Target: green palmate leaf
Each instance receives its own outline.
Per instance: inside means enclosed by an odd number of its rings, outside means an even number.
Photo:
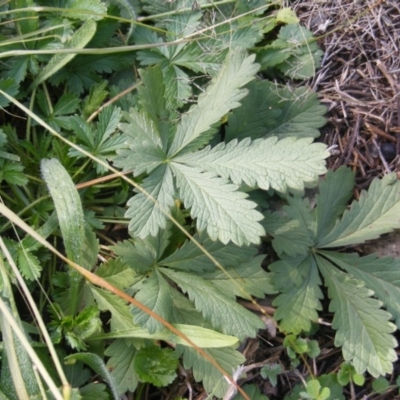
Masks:
[[[311,322],[318,322],[318,315],[317,311],[323,309],[319,300],[323,297],[320,288],[321,281],[319,276],[317,267],[311,255],[294,258],[285,258],[272,264],[270,268],[273,273],[273,277],[272,282],[281,294],[274,300],[273,304],[277,309],[274,317],[280,322],[280,329],[288,333],[298,334],[302,331],[309,331],[311,328]]]
[[[245,298],[249,298],[252,296],[263,298],[265,294],[272,294],[277,293],[271,281],[271,275],[266,273],[261,267],[262,260],[266,257],[261,255],[241,264],[239,267],[229,267],[225,269],[229,275],[227,275],[224,271],[218,270],[200,275],[202,278],[212,281],[215,286],[219,287],[222,293],[231,293],[237,296]]]
[[[323,144],[311,144],[312,138],[297,139],[293,138],[286,138],[279,141],[275,138],[259,139],[255,140],[245,139],[240,142],[233,140],[227,144],[221,143],[213,148],[208,147],[194,154],[191,153],[176,157],[174,161],[180,162],[214,172],[225,179],[229,179],[238,185],[244,183],[251,187],[259,187],[265,190],[271,188],[285,193],[288,188],[300,190],[304,188],[304,182],[315,182],[319,174],[323,174],[326,170],[324,160],[330,155]]]
[[[119,340],[115,340],[105,351],[105,355],[110,356],[110,358],[107,363],[107,368],[111,370],[111,374],[114,378],[117,384],[119,394],[121,395],[129,391],[134,392],[138,384],[138,377],[134,365],[134,361],[136,350],[127,340],[123,339]]]
[[[229,293],[223,293],[210,281],[205,280],[195,275],[181,272],[176,272],[169,269],[160,268],[161,272],[167,276],[179,285],[185,294],[187,293],[191,301],[193,301],[197,309],[201,311],[204,317],[211,322],[214,327],[217,327],[225,333],[234,335],[241,339],[248,337],[254,337],[258,329],[263,327],[262,321],[255,315],[236,303],[235,298]]]
[[[162,140],[155,124],[148,114],[144,112],[139,112],[135,109],[131,109],[129,116],[125,117],[131,122],[128,124],[121,124],[121,129],[125,134],[125,143],[129,150],[118,150],[119,155],[114,160],[116,167],[123,167],[124,170],[134,170],[135,175],[139,175],[145,172],[149,173],[159,166],[167,157],[163,149],[163,145]]]
[[[377,297],[382,301],[384,305],[394,318],[397,325],[400,329],[400,259],[380,258],[374,255],[360,258],[357,254],[344,254],[329,252],[320,252],[341,268],[348,272],[356,278],[365,282],[368,288],[372,289]]]
[[[156,236],[160,228],[165,228],[166,224],[166,217],[160,208],[168,212],[174,202],[174,192],[173,177],[169,166],[164,164],[156,168],[149,177],[143,181],[142,187],[152,198],[157,200],[156,204],[145,195],[141,193],[135,196],[127,202],[129,207],[126,213],[126,217],[131,218],[129,225],[129,231],[134,235],[144,238],[150,235]]]
[[[369,188],[368,192],[363,191],[360,196],[359,200],[353,202],[350,209],[344,213],[342,219],[338,221],[332,231],[318,242],[318,247],[326,248],[350,245],[357,243],[362,243],[367,240],[378,238],[380,234],[391,232],[393,229],[400,228],[400,181],[397,181],[395,174],[389,174],[380,180],[378,179],[374,180]]]
[[[206,231],[212,240],[219,240],[225,244],[231,241],[240,246],[255,243],[259,243],[260,237],[265,233],[262,227],[258,222],[263,218],[262,214],[255,210],[256,204],[246,199],[248,197],[245,193],[237,191],[237,186],[229,183],[224,179],[218,177],[213,173],[203,172],[196,168],[189,167],[176,163],[172,163],[173,170],[176,177],[180,196],[186,207],[191,209],[191,216],[196,219],[197,229],[201,232]]]
[[[181,346],[177,346],[177,353],[183,353],[183,365],[186,370],[192,368],[195,381],[203,381],[203,385],[207,392],[213,392],[214,395],[222,398],[226,392],[229,385],[227,381],[223,377],[222,373],[218,370],[208,361],[193,348]],[[222,349],[205,349],[204,351],[214,359],[227,373],[231,374],[245,359],[241,353],[231,348],[224,348]]]
[[[217,76],[211,82],[204,93],[199,96],[198,103],[190,108],[187,114],[184,115],[178,125],[176,133],[168,154],[172,157],[182,150],[204,132],[209,130],[212,125],[220,120],[229,110],[237,107],[240,105],[239,101],[245,96],[247,92],[240,88],[253,79],[255,74],[258,70],[258,65],[253,63],[255,57],[249,56],[243,51],[236,49],[229,53]]]
[[[277,363],[272,363],[274,364],[268,364],[261,368],[260,373],[263,379],[268,379],[272,386],[276,388],[277,382],[277,378],[283,371],[282,367],[281,365]]]
[[[106,161],[114,156],[116,151],[124,147],[124,138],[119,134],[115,134],[119,122],[121,117],[120,109],[113,107],[107,107],[99,114],[99,120],[96,131],[80,116],[76,116],[69,118],[69,129],[73,131],[77,136],[81,148],[91,153],[101,160]],[[79,151],[75,149],[70,149],[69,154],[72,157],[81,158],[85,156]],[[96,164],[96,169],[98,173],[103,173],[108,170],[100,164]]]
[[[68,47],[71,48],[71,53],[63,54],[57,54],[52,57],[46,65],[37,76],[33,84],[35,87],[53,75],[70,61],[77,55],[73,53],[73,49],[79,49],[85,47],[87,43],[91,40],[94,35],[96,31],[96,23],[92,20],[86,20],[83,24],[74,34],[71,38],[69,44],[68,42]]]
[[[343,212],[352,195],[352,190],[354,186],[354,174],[350,169],[342,167],[335,171],[329,171],[324,180],[321,180],[319,186],[319,195],[316,196],[316,207],[317,229],[315,237],[317,241],[324,238],[333,228],[336,220]]]
[[[134,361],[135,370],[141,382],[148,382],[158,387],[165,386],[171,383],[176,377],[176,370],[178,366],[178,359],[177,355],[173,350],[166,348],[163,349],[156,346],[150,346],[152,347],[141,348],[136,354]]]
[[[169,244],[170,232],[168,228],[160,231],[154,238],[150,236],[144,239],[136,238],[134,240],[119,242],[118,245],[112,247],[116,254],[120,256],[123,261],[131,270],[141,274],[151,271],[156,264],[166,248]]]
[[[310,248],[314,243],[308,230],[299,220],[293,220],[284,215],[277,213],[266,212],[264,212],[265,218],[262,222],[262,224],[267,233],[273,236],[272,246],[279,256],[285,253],[290,256],[304,255],[307,254]]]
[[[323,275],[331,298],[330,311],[335,312],[332,327],[337,330],[335,338],[335,345],[342,348],[344,360],[352,363],[357,373],[361,374],[367,371],[374,377],[392,372],[393,367],[392,363],[397,359],[394,349],[397,345],[395,338],[390,334],[396,330],[396,326],[389,321],[392,315],[381,309],[382,302],[372,298],[373,291],[365,287],[363,282],[355,279],[337,269],[329,262],[321,257],[317,256],[318,267]]]
[[[217,267],[210,260],[208,256],[197,246],[191,241],[186,241],[182,247],[166,258],[159,262],[160,264],[171,267],[178,270],[189,271],[194,271],[198,273],[205,271],[213,271]],[[244,247],[239,247],[232,244],[224,244],[218,241],[211,241],[208,236],[203,233],[194,235],[194,238],[201,243],[204,248],[219,262],[224,266],[236,267],[255,256],[257,252],[256,246]]]
[[[158,270],[154,270],[154,272],[140,284],[140,289],[136,295],[135,299],[169,322],[171,320],[172,310],[172,300],[171,291],[173,290]],[[134,322],[139,325],[147,329],[151,333],[164,328],[162,324],[151,317],[150,315],[138,308],[133,308],[132,312],[134,316]]]

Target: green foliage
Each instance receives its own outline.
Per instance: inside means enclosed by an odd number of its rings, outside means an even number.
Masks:
[[[392,334],[400,322],[399,261],[330,250],[361,243],[398,228],[400,186],[393,175],[376,181],[347,209],[355,179],[347,169],[329,172],[320,184],[315,206],[301,196],[305,189],[317,184],[319,175],[326,173],[325,160],[330,153],[322,143],[313,143],[325,121],[326,110],[306,87],[291,88],[264,80],[258,75],[302,79],[312,76],[322,57],[315,40],[290,9],[274,9],[270,2],[241,0],[216,4],[204,0],[148,1],[124,0],[14,1],[1,5],[0,46],[0,111],[4,121],[0,123],[0,194],[4,205],[67,257],[127,294],[170,323],[214,359],[229,374],[239,374],[245,359],[236,346],[265,327],[263,320],[236,300],[278,294],[273,303],[292,367],[319,356],[318,342],[299,335],[311,331],[323,308],[325,292],[330,299],[329,311],[333,313],[332,327],[336,330],[335,345],[341,347],[345,363],[336,375],[310,376],[304,385],[297,385],[288,399],[343,399],[343,385],[362,384],[365,370],[376,377],[392,371],[396,343]],[[130,304],[113,292],[86,282],[78,273],[69,271],[39,242],[11,228],[11,219],[0,226],[11,256],[36,297],[59,351],[76,364],[65,367],[74,398],[115,398],[134,391],[139,399],[144,386],[167,387],[176,377],[180,362],[211,395],[223,399],[233,388],[219,369],[150,314]],[[256,246],[266,234],[272,236],[272,245],[280,258],[265,271]],[[260,373],[275,387],[283,370],[280,363],[265,366]],[[120,177],[105,176],[112,165],[133,176],[135,190]],[[13,360],[2,357],[2,381],[13,375]],[[266,399],[253,384],[243,388],[251,399]],[[272,192],[287,200],[287,205],[278,211]],[[376,380],[374,391],[386,390],[383,381]],[[15,99],[30,107],[26,117]],[[171,222],[171,216],[180,223],[185,233]],[[3,341],[10,332],[2,326]],[[82,150],[96,158],[96,162],[82,154]],[[103,383],[92,381],[95,373]],[[120,234],[126,224],[129,232]],[[37,326],[29,325],[35,335]]]
[[[277,307],[276,317],[280,322],[280,328],[287,332],[297,334],[311,329],[311,323],[317,321],[322,295],[320,288],[323,282],[328,289],[328,295],[331,300],[329,310],[335,313],[332,326],[336,330],[335,345],[342,348],[344,359],[353,365],[357,374],[363,374],[366,370],[376,377],[392,371],[392,363],[396,358],[394,350],[397,343],[391,334],[397,328],[390,321],[393,317],[398,324],[397,301],[393,301],[397,296],[398,268],[394,267],[398,260],[390,259],[379,260],[376,256],[360,257],[355,254],[338,252],[325,249],[342,245],[349,245],[371,239],[399,227],[397,213],[400,185],[393,175],[389,175],[380,180],[374,180],[368,191],[362,192],[358,201],[353,201],[348,211],[346,207],[354,183],[354,176],[348,169],[342,168],[335,172],[330,171],[320,186],[314,209],[308,201],[295,196],[287,199],[289,204],[282,210],[298,232],[297,237],[282,231],[276,223],[271,224],[265,223],[266,230],[274,236],[273,246],[280,253],[281,259],[270,266],[273,273],[272,282],[281,293],[273,302]],[[289,238],[297,244],[296,251],[285,249],[284,244]],[[304,235],[312,241],[312,245],[306,244]],[[388,312],[382,309],[383,305],[387,307]],[[297,301],[290,301],[294,296]]]
[[[273,363],[275,364],[268,364],[263,367],[262,368],[260,372],[261,376],[265,379],[268,379],[272,386],[276,388],[277,382],[277,378],[283,371],[283,370],[280,364],[279,364]]]
[[[169,114],[166,102],[158,105],[158,110],[154,110],[154,105],[143,101],[141,109],[133,109],[127,117],[130,123],[122,126],[129,149],[117,151],[119,155],[114,162],[125,170],[134,169],[136,175],[146,172],[149,176],[143,181],[142,187],[154,200],[143,193],[136,195],[128,202],[129,208],[126,216],[131,219],[129,226],[130,233],[143,238],[149,235],[156,235],[159,229],[165,227],[168,212],[173,204],[174,197],[180,198],[196,220],[197,229],[201,232],[206,230],[211,238],[225,243],[232,241],[239,245],[258,243],[264,232],[258,221],[263,217],[255,210],[256,204],[246,199],[247,195],[238,190],[241,183],[267,190],[271,187],[283,192],[289,189],[302,189],[305,183],[314,182],[318,174],[324,173],[324,160],[328,154],[321,144],[311,144],[311,138],[301,139],[289,138],[279,141],[275,138],[258,139],[252,142],[248,138],[240,142],[234,140],[227,144],[222,143],[212,148],[208,147],[196,152],[199,148],[204,147],[215,134],[214,126],[229,110],[239,106],[238,102],[246,93],[239,89],[250,80],[257,70],[252,57],[247,57],[243,51],[236,51],[228,54],[222,68],[199,97],[198,101],[174,126],[163,121]],[[145,80],[148,84],[144,93],[150,98],[156,97],[155,92],[162,95],[165,91],[160,70],[155,68],[146,71]]]
[[[343,386],[346,386],[350,382],[354,382],[356,385],[361,386],[365,383],[365,379],[362,375],[358,374],[353,366],[347,363],[343,363],[341,366],[337,376],[338,383]]]

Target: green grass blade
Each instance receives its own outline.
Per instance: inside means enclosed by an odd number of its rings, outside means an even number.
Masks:
[[[69,44],[71,52],[67,54],[56,54],[52,57],[48,63],[38,75],[34,81],[33,86],[36,87],[41,83],[57,72],[76,56],[77,53],[74,53],[73,49],[81,49],[85,47],[88,42],[92,39],[96,31],[96,22],[92,20],[86,20],[83,24],[74,34],[71,39]]]

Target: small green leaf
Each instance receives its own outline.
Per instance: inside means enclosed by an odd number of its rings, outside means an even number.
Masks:
[[[308,346],[307,355],[311,358],[317,358],[320,354],[321,351],[319,346],[318,341],[314,340],[309,340],[308,342]]]
[[[261,376],[265,379],[268,379],[272,386],[276,388],[277,382],[277,378],[283,371],[283,370],[280,364],[275,363],[273,364],[268,364],[263,367],[260,371]]]
[[[299,22],[299,20],[296,15],[296,14],[292,9],[288,7],[284,7],[279,10],[276,15],[276,20],[278,21],[286,24],[297,23]]]
[[[372,385],[373,390],[377,393],[382,394],[384,394],[390,386],[390,382],[388,380],[381,376],[373,380]]]
[[[285,347],[290,348],[297,354],[302,354],[307,353],[308,349],[308,345],[307,340],[303,339],[304,338],[299,338],[292,334],[291,335],[287,335],[284,339],[283,344]]]
[[[363,375],[356,373],[353,376],[353,380],[356,385],[359,386],[363,386],[365,382],[365,377]]]
[[[178,366],[178,358],[175,352],[170,349],[157,347],[157,345],[140,349],[136,354],[134,361],[134,367],[140,381],[144,382],[148,382],[158,387],[166,386],[174,380],[176,376],[176,370]]]

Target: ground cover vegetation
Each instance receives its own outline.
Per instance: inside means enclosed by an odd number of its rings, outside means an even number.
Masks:
[[[327,160],[335,150],[319,140],[327,109],[305,83],[314,77],[325,56],[312,32],[296,15],[296,4],[259,0],[174,0],[93,0],[45,1],[0,1],[0,214],[0,298],[1,358],[0,399],[210,398],[223,399],[345,399],[398,393],[396,335],[400,322],[400,261],[395,258],[361,255],[357,246],[400,228],[400,184],[395,173],[381,174],[354,200],[355,172],[345,166],[327,171]],[[327,352],[331,363],[323,365]]]

